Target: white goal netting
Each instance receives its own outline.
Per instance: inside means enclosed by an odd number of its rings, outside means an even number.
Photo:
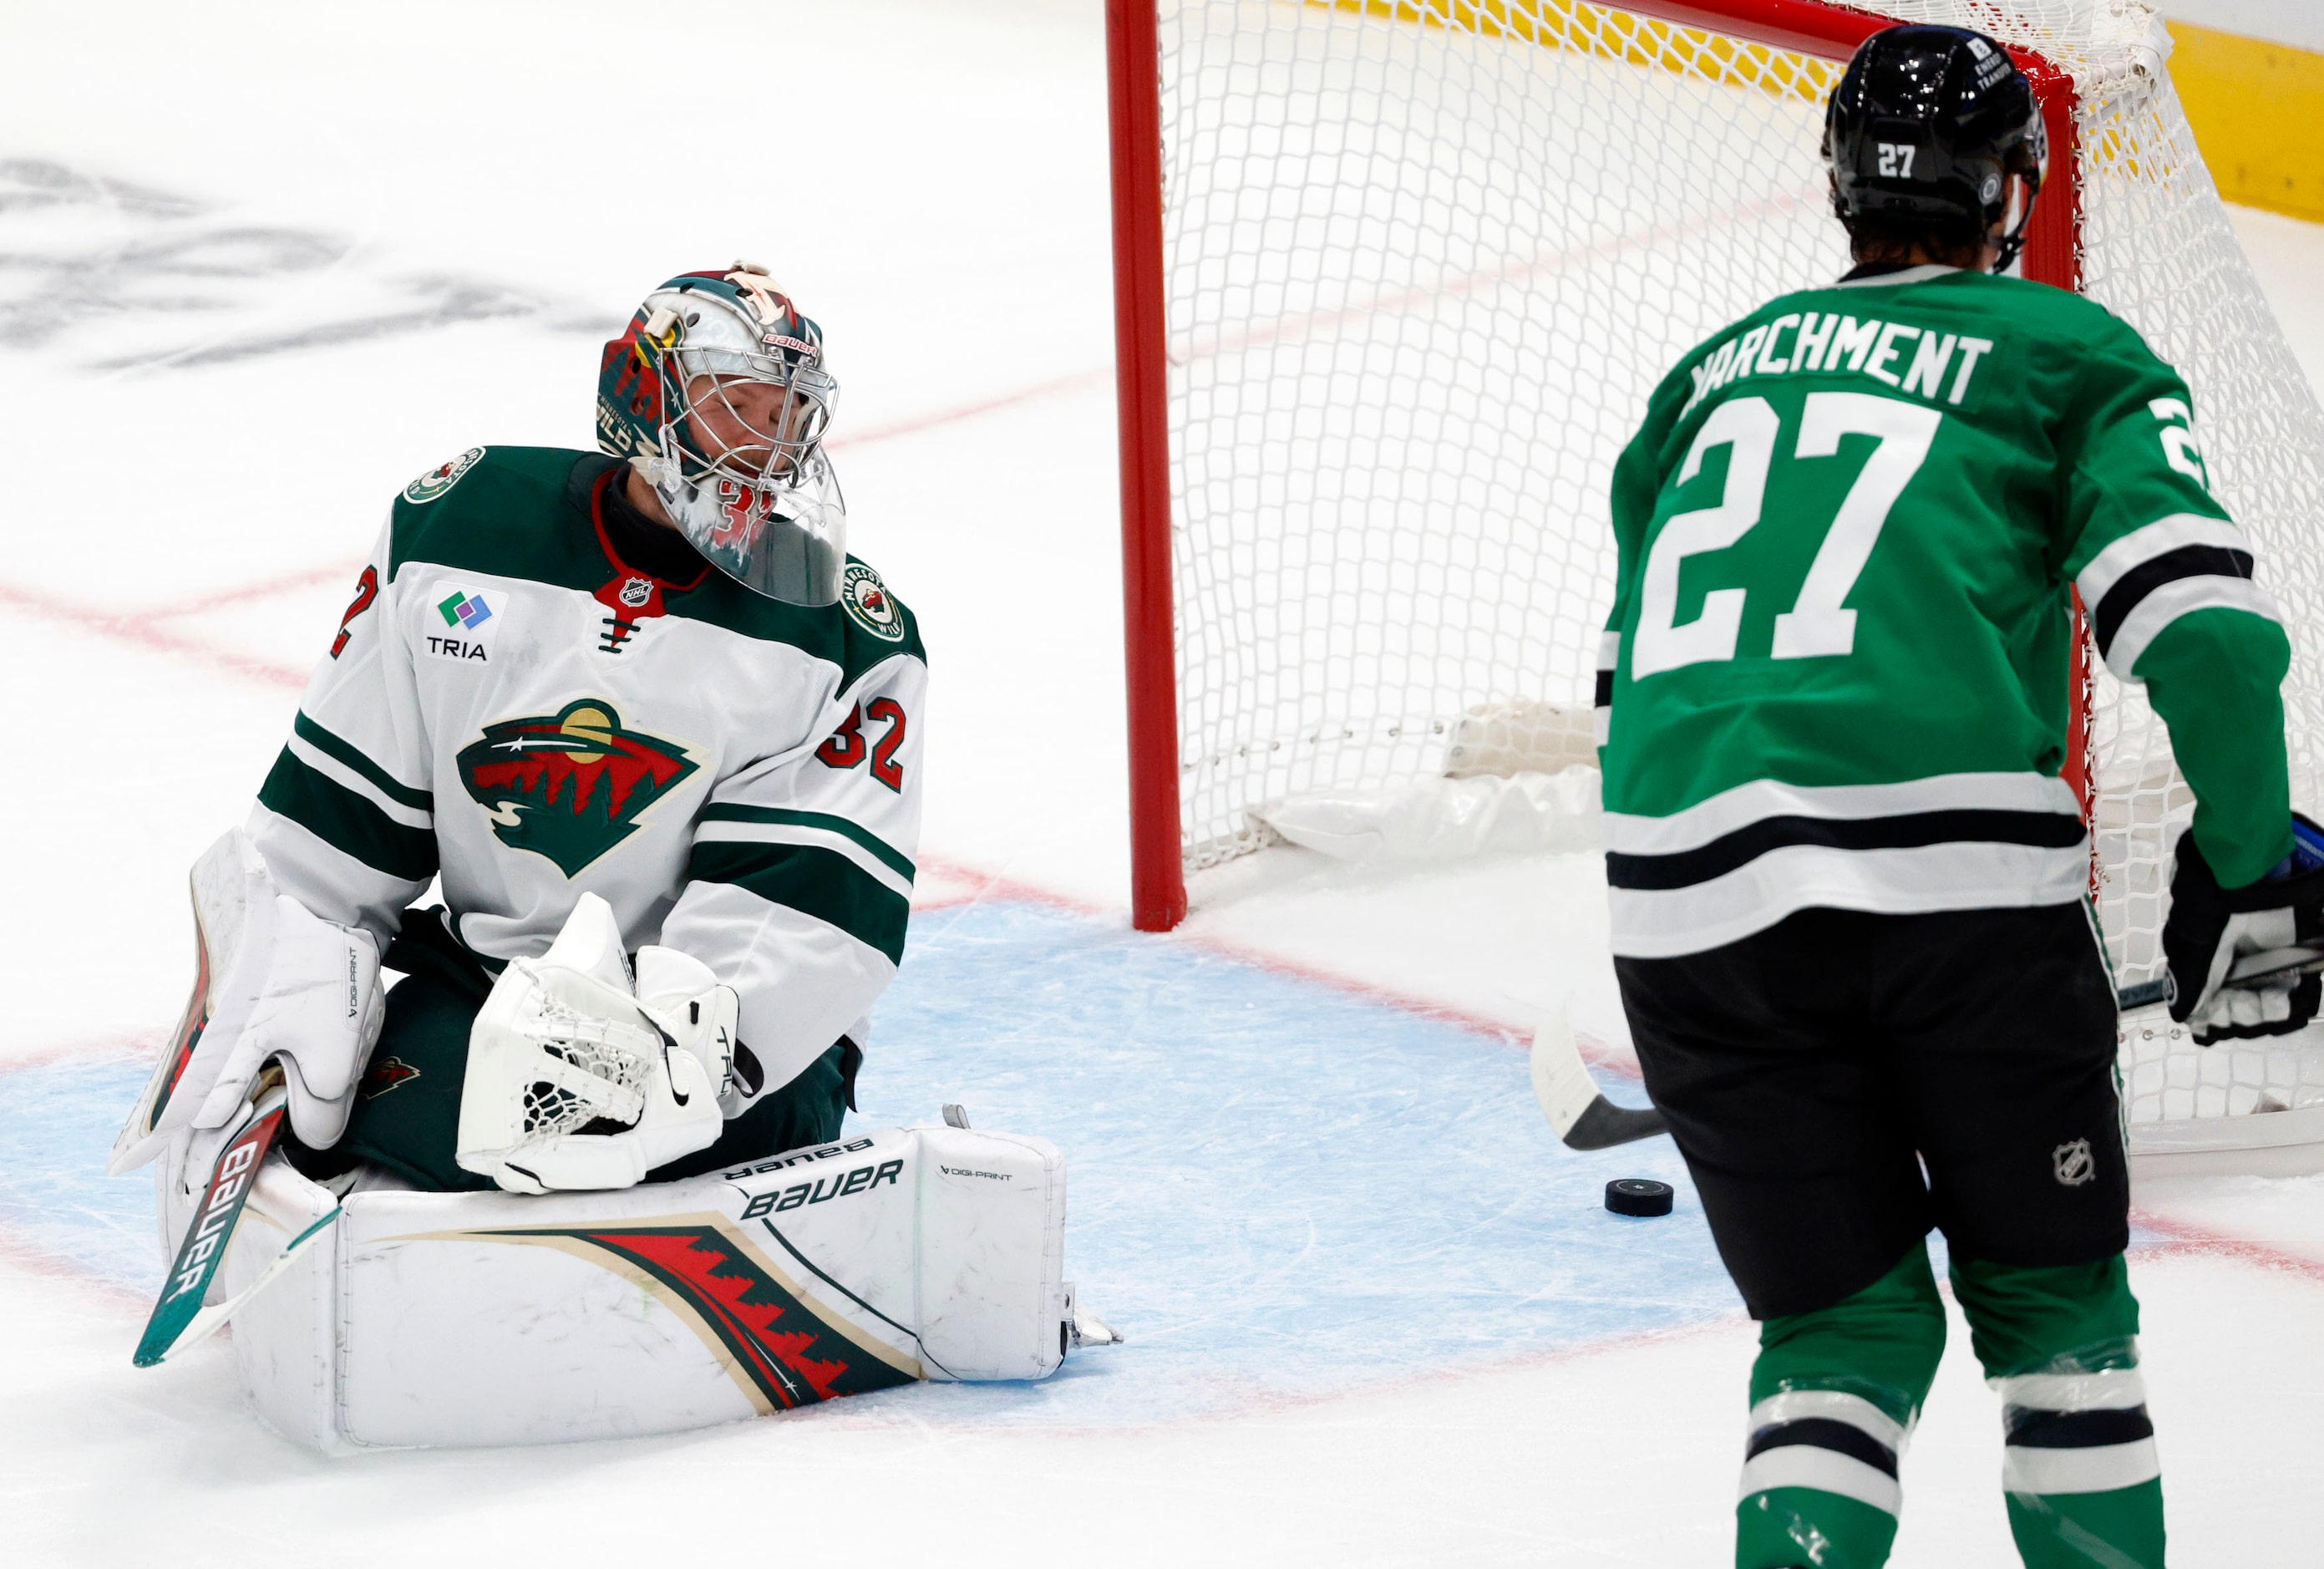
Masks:
[[[1840,67],[1572,0],[1165,0],[1160,14],[1166,247],[1184,846],[1194,872],[1266,842],[1254,811],[1305,791],[1380,789],[1443,771],[1452,727],[1485,705],[1588,706],[1597,634],[1612,592],[1607,480],[1655,381],[1692,345],[1775,293],[1837,276],[1848,264],[1818,152],[1822,102]],[[1868,8],[1904,20],[1960,23],[2036,50],[2075,76],[2080,108],[2080,268],[2085,290],[2132,322],[2191,383],[2215,489],[2257,544],[2261,577],[2293,623],[2296,664],[2288,684],[2295,804],[2317,808],[2324,678],[2312,636],[2324,599],[2311,523],[2324,501],[2324,420],[2253,280],[2154,49],[2164,38],[2141,0],[1892,0]],[[2102,921],[2123,983],[2154,975],[2167,851],[2191,805],[2144,701],[2099,672],[2090,705]],[[2167,1030],[2125,1046],[2133,1120],[2167,1122],[2324,1102],[2324,1055],[2303,1046],[2198,1054]]]

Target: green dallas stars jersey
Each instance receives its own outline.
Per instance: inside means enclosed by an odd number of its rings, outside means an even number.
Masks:
[[[2279,691],[2290,651],[2273,601],[2253,581],[2250,546],[2210,494],[2185,386],[2125,324],[2089,300],[2038,284],[1938,267],[1919,267],[1780,298],[1698,348],[1660,384],[1612,485],[1618,586],[1600,655],[1599,714],[1614,952],[1665,957],[1731,943],[1808,906],[1904,912],[2071,902],[2087,891],[2088,842],[2072,790],[2064,783],[2070,648],[2069,583],[2079,589],[2107,668],[2146,690],[2198,801],[2193,831],[2225,883],[2252,881],[2290,851],[2288,781]]]
[[[324,918],[391,936],[405,905],[438,875],[454,937],[489,961],[543,953],[585,890],[609,900],[631,948],[659,941],[702,959],[741,996],[740,1036],[764,1070],[752,1094],[778,1089],[862,1020],[900,962],[919,825],[925,660],[914,619],[865,565],[849,564],[842,604],[810,610],[758,596],[705,565],[687,582],[665,581],[619,561],[599,512],[616,460],[552,448],[475,448],[412,484],[397,501],[336,640],[319,664],[247,825],[280,889]]]

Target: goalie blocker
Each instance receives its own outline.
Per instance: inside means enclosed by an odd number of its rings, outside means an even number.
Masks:
[[[344,1200],[340,1221],[238,1314],[233,1344],[244,1385],[263,1416],[281,1433],[323,1450],[549,1443],[686,1430],[918,1380],[1035,1380],[1053,1372],[1080,1334],[1061,1271],[1065,1172],[1057,1149],[1038,1139],[931,1126],[895,1130],[791,1152],[712,1176],[613,1191],[562,1194],[425,1193],[362,1184]],[[265,1166],[227,1258],[222,1288],[237,1291],[338,1200],[277,1157]],[[1085,1319],[1092,1341],[1113,1337]]]

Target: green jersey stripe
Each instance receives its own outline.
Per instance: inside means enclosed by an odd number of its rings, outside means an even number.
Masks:
[[[378,788],[372,780],[294,734],[286,743],[288,750],[306,766],[369,800],[389,818],[411,828],[431,829],[435,824],[432,811],[414,808],[395,801]]]
[[[851,819],[835,815],[795,809],[751,806],[739,803],[712,802],[702,810],[699,820],[745,823],[813,828],[835,834],[853,841],[908,881],[917,876],[913,861]]]
[[[401,783],[352,743],[331,732],[300,711],[294,717],[294,734],[320,752],[344,764],[378,788],[389,798],[413,809],[433,812],[433,792]]]
[[[438,870],[438,852],[434,832],[397,823],[370,800],[307,764],[285,746],[262,786],[257,798],[269,809],[310,831],[326,843],[383,875],[406,881],[423,882]]]
[[[835,927],[901,964],[910,903],[839,852],[820,846],[727,841],[697,842],[688,857],[687,879],[728,883]]]

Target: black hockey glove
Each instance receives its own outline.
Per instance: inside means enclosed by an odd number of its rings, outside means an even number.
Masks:
[[[2227,985],[2228,973],[2236,960],[2250,955],[2311,945],[2324,946],[2324,828],[2294,813],[2295,848],[2286,861],[2257,881],[2231,891],[2220,888],[2190,833],[2181,835],[2175,850],[2171,909],[2162,936],[2171,985],[2170,1014],[2174,1020],[2190,1023],[2196,1042],[2292,1033],[2315,1020],[2324,997],[2324,976],[2289,971],[2274,984]]]

